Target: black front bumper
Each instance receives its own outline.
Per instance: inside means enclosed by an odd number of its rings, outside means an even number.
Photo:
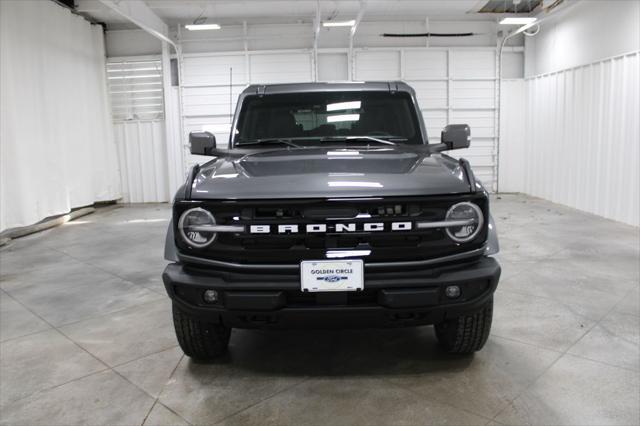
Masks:
[[[174,263],[167,266],[163,274],[163,280],[168,294],[180,309],[204,320],[237,328],[346,328],[408,326],[435,324],[447,318],[453,318],[477,309],[491,298],[497,286],[500,275],[500,266],[494,258],[483,257],[477,260],[437,268],[383,272],[365,272],[365,290],[356,292],[311,293],[300,291],[300,283],[298,274],[238,273]],[[219,295],[219,301],[214,304],[204,303],[203,292],[208,289],[215,289]],[[458,285],[461,289],[461,296],[455,299],[445,297],[444,288],[450,285]]]

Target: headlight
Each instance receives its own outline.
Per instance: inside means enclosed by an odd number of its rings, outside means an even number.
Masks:
[[[181,236],[185,242],[194,247],[201,248],[208,246],[216,238],[216,233],[211,231],[207,231],[207,227],[212,227],[216,225],[213,215],[208,211],[201,208],[193,208],[184,212],[181,216],[178,223],[178,229]]]
[[[464,243],[470,241],[477,236],[482,227],[484,219],[481,209],[475,204],[468,202],[461,202],[451,207],[446,214],[446,222],[452,221],[461,222],[459,226],[446,227],[446,234],[454,241],[460,243]]]

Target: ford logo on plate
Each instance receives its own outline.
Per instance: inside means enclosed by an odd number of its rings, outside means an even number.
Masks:
[[[330,275],[330,276],[321,277],[317,277],[317,280],[320,280],[331,283],[335,283],[341,281],[341,280],[345,280],[348,278],[346,277],[334,275]]]

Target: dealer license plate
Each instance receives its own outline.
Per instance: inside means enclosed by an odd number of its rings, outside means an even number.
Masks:
[[[331,260],[301,261],[301,287],[302,291],[317,292],[342,291],[351,291],[362,290],[364,286],[363,273],[363,260],[345,260],[337,261]]]

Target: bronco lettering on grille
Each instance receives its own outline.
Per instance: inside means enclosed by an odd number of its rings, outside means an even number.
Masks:
[[[290,224],[268,225],[251,225],[249,229],[251,234],[267,234],[272,233],[285,234],[289,233],[293,234],[305,232],[306,233],[325,233],[329,232],[342,233],[360,232],[401,231],[408,231],[412,230],[412,222],[406,221],[400,222],[376,222],[354,223],[320,224],[308,224],[304,225]]]

